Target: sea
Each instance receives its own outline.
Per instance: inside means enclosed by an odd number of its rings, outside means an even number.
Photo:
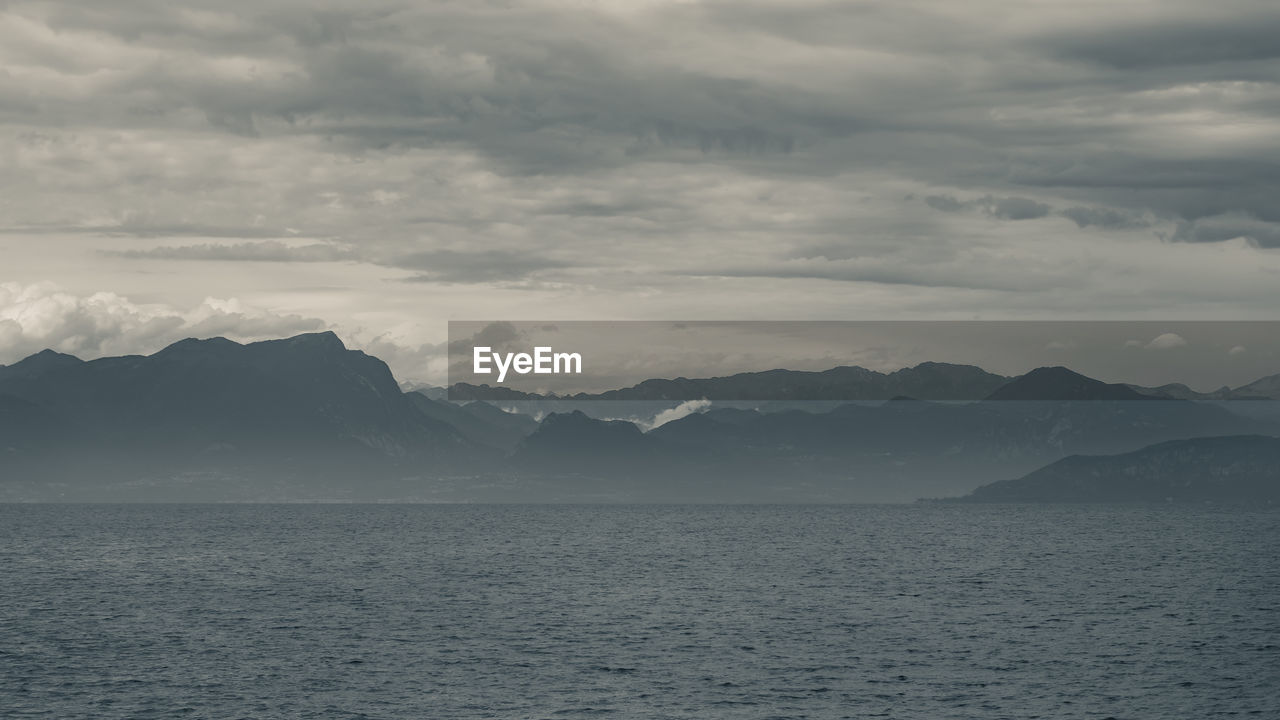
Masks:
[[[1028,506],[934,505],[866,506],[333,505],[0,505],[0,718],[734,718],[1280,718],[1280,510],[1204,506]]]

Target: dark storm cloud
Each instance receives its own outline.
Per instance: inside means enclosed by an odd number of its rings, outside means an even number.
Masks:
[[[520,351],[527,348],[527,335],[513,323],[505,321],[499,321],[486,324],[478,329],[473,328],[471,323],[460,323],[450,327],[451,335],[447,343],[447,350],[452,359],[460,360],[465,359],[469,360],[475,346],[488,346],[501,352]]]
[[[983,290],[1003,292],[1020,292],[1049,289],[1077,284],[1072,280],[1040,272],[1011,272],[1001,269],[972,266],[952,266],[940,263],[908,263],[891,259],[866,258],[861,259],[825,261],[821,259],[783,261],[755,267],[722,266],[684,271],[685,275],[748,278],[802,279],[890,285],[917,285],[965,290]]]
[[[420,273],[405,279],[410,282],[428,282],[432,281],[460,283],[520,280],[542,270],[569,268],[572,264],[526,252],[509,250],[490,250],[470,251],[436,250],[389,256],[382,255],[375,249],[361,249],[322,243],[291,245],[276,241],[226,244],[205,243],[144,249],[102,251],[104,255],[134,259],[228,262],[361,262]]]
[[[381,263],[397,268],[416,271],[422,273],[406,280],[412,282],[435,282],[470,283],[520,280],[543,270],[571,267],[572,264],[524,252],[499,250],[467,251],[437,250],[402,256]]]
[[[180,224],[150,224],[133,222],[107,225],[48,225],[37,227],[0,227],[0,233],[21,234],[88,233],[111,237],[162,238],[193,237],[198,238],[274,238],[285,237],[291,234],[284,230],[247,226]],[[113,255],[143,257],[135,253],[112,253]]]
[[[926,196],[923,201],[932,208],[944,212],[959,212],[964,210],[977,209],[992,217],[1004,220],[1026,220],[1042,218],[1048,215],[1052,209],[1049,205],[1024,197],[996,197],[988,196],[963,202],[952,196]]]
[[[1042,218],[1049,214],[1051,206],[1024,197],[1008,197],[993,200],[988,208],[988,212],[995,217],[1008,220],[1024,220]]]
[[[359,259],[358,254],[352,250],[325,244],[312,244],[300,246],[292,246],[279,242],[264,242],[221,245],[210,243],[180,246],[165,246],[143,250],[105,251],[108,254],[124,258],[147,259],[216,261],[233,262],[330,262]]]
[[[968,205],[951,196],[929,196],[923,199],[925,203],[936,210],[944,212],[958,212],[965,209]]]
[[[1233,17],[1214,17],[1154,19],[1151,23],[1131,24],[1113,28],[1100,28],[1088,35],[1048,35],[1042,45],[1064,58],[1100,64],[1121,70],[1200,66],[1223,63],[1242,63],[1280,59],[1280,13],[1272,3],[1254,3],[1250,9]]]
[[[614,202],[600,202],[581,200],[550,204],[540,209],[541,213],[547,215],[563,215],[579,217],[612,217],[643,214],[678,207],[669,202],[657,202],[645,201],[638,198],[633,198]]]
[[[1142,218],[1108,208],[1086,207],[1072,207],[1062,210],[1060,214],[1071,220],[1080,228],[1092,227],[1114,229],[1125,229],[1147,226]]]
[[[1181,221],[1176,225],[1176,229],[1171,238],[1174,242],[1219,242],[1237,239],[1242,239],[1261,248],[1280,248],[1280,230],[1275,225],[1261,222],[1245,217],[1224,217],[1192,221]]]
[[[461,144],[482,150],[517,171],[562,172],[671,148],[696,150],[701,153],[754,155],[790,152],[796,144],[794,121],[804,96],[780,86],[768,91],[757,83],[646,64],[624,50],[640,50],[652,28],[630,26],[604,14],[534,5],[508,9],[484,4],[407,7],[350,2],[317,10],[307,4],[277,3],[272,7],[234,3],[223,13],[201,12],[168,3],[130,3],[107,12],[104,8],[55,5],[43,13],[50,29],[108,33],[133,44],[171,51],[197,51],[212,60],[244,60],[244,75],[227,79],[217,63],[196,67],[147,66],[109,83],[115,99],[107,117],[144,114],[159,119],[191,108],[214,128],[239,135],[256,135],[283,121],[290,131],[321,134],[356,147]]]
[[[1268,2],[1179,0],[1106,6],[1063,3],[633,2],[386,2],[382,0],[231,0],[218,4],[122,0],[111,3],[6,3],[0,13],[0,124],[12,131],[0,140],[0,222],[12,232],[105,234],[175,240],[147,250],[121,243],[99,248],[131,262],[206,260],[253,262],[361,261],[422,283],[481,284],[554,279],[600,299],[647,297],[655,278],[752,277],[995,291],[989,307],[1007,307],[1004,291],[1043,295],[1094,282],[1091,298],[1157,303],[1151,295],[1119,290],[1088,266],[1061,262],[1087,246],[1090,263],[1144,273],[1142,288],[1163,288],[1159,303],[1201,300],[1172,276],[1199,271],[1190,247],[1244,238],[1258,257],[1280,245],[1280,89],[1275,70],[1280,9]],[[828,308],[827,285],[788,283],[795,305]],[[710,283],[682,289],[692,306],[722,289]],[[225,244],[179,242],[200,237],[232,239]]]

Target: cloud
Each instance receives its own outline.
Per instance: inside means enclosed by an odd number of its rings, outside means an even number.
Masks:
[[[748,311],[838,317],[849,304],[923,316],[1074,313],[1161,317],[1214,312],[1257,316],[1273,305],[1280,233],[1280,89],[1272,71],[1280,10],[1261,2],[1167,0],[1084,14],[1052,3],[981,2],[960,12],[955,3],[797,3],[769,0],[740,3],[404,3],[397,0],[229,0],[218,5],[129,0],[115,3],[7,3],[0,10],[0,212],[5,278],[26,283],[48,278],[84,289],[71,275],[92,262],[97,287],[186,308],[192,286],[214,296],[250,296],[222,288],[256,279],[266,310],[298,287],[343,286],[344,295],[316,298],[317,308],[398,328],[453,304],[433,289],[552,315],[567,303],[605,315],[724,316]]]
[[[923,199],[925,203],[936,210],[944,212],[958,212],[970,207],[969,203],[962,202],[954,197],[948,196],[928,196]]]
[[[229,244],[213,244],[209,243],[177,246],[163,246],[142,250],[113,250],[104,252],[121,258],[234,262],[331,262],[357,260],[359,256],[354,250],[321,243],[302,245],[291,245],[276,241]]]
[[[1024,197],[1008,197],[993,200],[988,210],[989,214],[1000,219],[1013,220],[1022,220],[1042,218],[1049,214],[1051,206]]]
[[[1243,354],[1247,352],[1247,348],[1242,345],[1235,345],[1228,350],[1227,353],[1230,356],[1238,356]]]
[[[952,196],[926,196],[923,201],[936,210],[951,213],[967,210],[978,210],[992,217],[1004,220],[1027,220],[1045,217],[1053,210],[1050,205],[1024,197],[994,197],[990,195],[963,202]]]
[[[706,399],[684,401],[676,407],[658,413],[653,419],[651,423],[644,423],[642,429],[646,432],[670,422],[677,420],[692,414],[704,412],[711,407],[712,403]]]
[[[1148,223],[1143,218],[1135,216],[1130,213],[1102,207],[1081,207],[1077,206],[1062,210],[1060,214],[1074,222],[1079,228],[1124,229],[1147,227]]]
[[[1165,350],[1184,347],[1189,343],[1181,336],[1175,333],[1164,333],[1154,338],[1143,347],[1149,350]]]
[[[1280,248],[1280,224],[1265,222],[1237,213],[1177,222],[1173,233],[1169,238],[1175,242],[1185,242],[1206,243],[1242,240],[1261,248]]]
[[[447,366],[446,343],[419,342],[385,332],[364,340],[357,334],[350,334],[345,340],[348,347],[353,347],[382,360],[391,368],[395,377],[407,388],[424,385],[443,386],[447,381]]]
[[[441,282],[472,283],[519,280],[544,270],[572,267],[570,263],[528,252],[508,250],[457,251],[451,250],[432,250],[397,257],[380,263],[403,269],[421,271],[421,274],[408,278],[409,282]]]
[[[327,325],[322,320],[296,315],[283,315],[245,305],[235,299],[208,298],[195,307],[179,309],[159,304],[140,304],[108,291],[81,296],[68,293],[49,283],[32,284],[2,283],[0,287],[0,361],[9,364],[43,349],[52,349],[87,359],[107,355],[150,353],[182,338],[224,336],[238,340],[269,339],[325,329]]]
[[[377,247],[362,249],[329,243],[289,244],[277,241],[226,244],[206,243],[174,246],[168,245],[146,249],[108,250],[102,254],[128,259],[228,262],[310,263],[315,262],[360,262],[392,268],[416,271],[420,273],[404,280],[408,282],[434,282],[467,283],[520,280],[543,270],[572,267],[572,264],[521,251],[493,250],[468,251],[434,250],[389,256],[381,255]]]
[[[1120,17],[1114,26],[1101,28],[1088,35],[1046,34],[1047,48],[1062,56],[1121,70],[1173,69],[1223,63],[1265,61],[1280,58],[1280,44],[1275,40],[1280,31],[1280,17],[1274,12],[1269,13],[1198,17],[1179,16],[1176,12],[1155,22],[1137,24],[1131,17]]]

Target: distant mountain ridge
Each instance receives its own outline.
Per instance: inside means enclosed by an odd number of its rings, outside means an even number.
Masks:
[[[479,419],[466,432],[426,410],[437,404],[424,397],[417,401],[404,394],[382,360],[347,348],[332,331],[244,345],[222,338],[181,340],[149,356],[106,357],[88,362],[46,351],[0,370],[0,438],[0,469],[24,478],[103,478],[137,481],[199,472],[219,476],[289,478],[304,484],[330,485],[432,473],[469,472],[493,466],[494,452],[478,439],[487,421]]]
[[[1037,368],[1010,381],[990,394],[986,399],[996,401],[1142,401],[1162,399],[1155,396],[1143,394],[1123,384],[1108,384],[1085,376],[1061,366]]]
[[[1280,504],[1280,437],[1247,435],[1241,436],[1207,437],[1168,441],[1123,454],[1096,456],[1074,454],[1019,478],[985,485],[957,500],[961,502],[1198,502]]]
[[[9,380],[28,380],[36,378],[46,373],[83,364],[84,361],[74,356],[47,349],[27,357],[12,365],[6,366],[0,365],[0,383]]]
[[[593,419],[580,412],[551,415],[517,447],[511,461],[516,468],[548,475],[593,477],[635,484],[650,479],[673,482],[691,492],[716,479],[734,478],[733,493],[758,499],[785,500],[767,486],[782,479],[811,487],[809,498],[896,502],[937,494],[949,487],[978,485],[996,474],[1028,472],[1072,453],[1116,453],[1175,438],[1278,431],[1278,426],[1241,417],[1214,405],[1177,401],[1075,401],[940,403],[896,399],[878,405],[846,404],[825,412],[715,409],[673,420],[645,434],[630,423]]]
[[[1130,384],[1126,386],[1140,393],[1160,397],[1207,402],[1251,400],[1267,400],[1280,399],[1280,374],[1264,377],[1234,389],[1226,386],[1207,393],[1198,392],[1181,383],[1172,383],[1155,387],[1145,387]]]
[[[851,366],[820,372],[772,371],[702,379],[653,380],[575,401],[511,392],[511,403],[441,401],[438,387],[405,392],[382,360],[348,348],[331,331],[245,344],[222,338],[181,340],[155,353],[89,360],[46,350],[0,369],[0,497],[143,498],[255,499],[396,497],[537,501],[551,498],[622,497],[640,501],[898,501],[966,491],[993,478],[1029,473],[1068,456],[1122,453],[1165,441],[1229,435],[1280,434],[1280,417],[1268,403],[1242,403],[1258,412],[1238,415],[1219,402],[1175,399],[1170,393],[1098,381],[1062,367],[1040,368],[1010,379],[970,366],[931,362],[885,374]],[[746,404],[715,400],[669,412],[685,392],[725,397],[756,393],[787,398]],[[606,414],[621,407],[648,407],[648,419],[631,423]],[[1249,386],[1257,394],[1270,387],[1265,377]]]
[[[800,371],[781,369],[704,378],[649,379],[629,387],[597,393],[580,393],[563,396],[548,396],[514,390],[508,387],[457,383],[448,388],[450,399],[526,400],[549,399],[580,401],[680,401],[685,400],[870,401],[886,400],[896,396],[908,396],[934,400],[962,401],[982,399],[1011,379],[974,366],[932,362],[925,362],[912,367],[884,373],[856,366],[842,366],[823,371]]]
[[[1060,366],[1036,368],[1020,376],[1006,377],[969,365],[928,362],[886,373],[855,366],[841,366],[822,371],[797,371],[781,369],[705,378],[649,379],[628,387],[596,393],[541,394],[500,386],[455,383],[437,394],[456,401],[479,400],[503,402],[566,401],[684,401],[688,400],[801,402],[806,401],[881,401],[899,398],[934,401],[1089,401],[1138,401],[1156,399],[1177,399],[1203,401],[1280,399],[1280,374],[1265,377],[1235,389],[1223,388],[1212,393],[1197,393],[1181,383],[1152,387],[1120,383],[1105,383]]]

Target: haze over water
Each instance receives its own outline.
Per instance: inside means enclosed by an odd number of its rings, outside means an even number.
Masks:
[[[676,718],[926,717],[931,718],[1141,718],[1265,716],[1280,706],[1280,514],[1180,507],[876,506],[30,506],[0,505],[0,659],[0,703],[7,717]]]

